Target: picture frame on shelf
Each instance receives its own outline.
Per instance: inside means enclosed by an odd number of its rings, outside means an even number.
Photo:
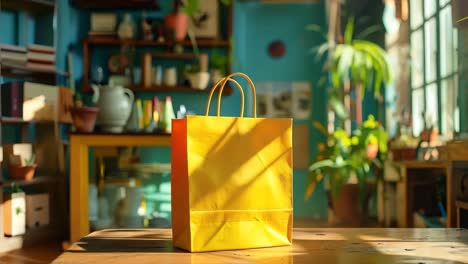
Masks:
[[[198,11],[189,19],[190,26],[193,30],[196,38],[209,39],[214,39],[219,38],[219,30],[220,26],[219,15],[219,0],[204,0],[199,2]]]

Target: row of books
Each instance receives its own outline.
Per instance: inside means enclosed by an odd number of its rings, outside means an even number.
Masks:
[[[5,63],[17,65],[24,66],[37,69],[48,70],[55,70],[55,48],[49,46],[34,44],[30,45],[27,47],[12,45],[8,45],[2,44],[0,47],[0,59],[2,63]]]

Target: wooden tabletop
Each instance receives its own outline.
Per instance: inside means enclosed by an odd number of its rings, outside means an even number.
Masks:
[[[189,253],[172,246],[170,229],[117,229],[94,232],[73,245],[52,263],[58,264],[69,263],[110,263],[114,264],[127,263],[236,263],[264,263],[268,264],[283,263],[426,263],[468,263],[468,230],[464,229],[385,229],[381,228],[367,229],[299,228],[295,228],[293,246],[243,250],[196,253]]]

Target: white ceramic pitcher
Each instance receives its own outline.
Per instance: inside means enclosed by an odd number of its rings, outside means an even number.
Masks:
[[[92,85],[93,91],[94,89],[93,101],[100,110],[99,111],[97,119],[97,123],[101,128],[103,132],[119,133],[123,132],[124,126],[125,126],[130,115],[134,99],[134,95],[132,91],[121,86],[102,86]]]

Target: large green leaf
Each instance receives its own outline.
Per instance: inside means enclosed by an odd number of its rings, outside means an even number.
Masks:
[[[334,96],[330,96],[329,99],[329,104],[333,110],[337,115],[340,119],[344,119],[348,118],[349,115],[345,108],[343,103],[336,97]]]
[[[322,168],[329,167],[333,167],[335,166],[335,162],[331,160],[327,159],[325,160],[323,160],[315,162],[310,166],[308,170],[311,171],[315,171]]]
[[[354,25],[354,17],[350,17],[347,22],[344,34],[344,43],[348,45],[350,45],[351,44],[353,39]]]
[[[340,77],[341,81],[345,81],[349,80],[353,58],[354,52],[355,50],[351,47],[353,46],[346,45],[342,45],[343,47],[343,51],[340,56],[338,60],[338,64],[337,71]]]

